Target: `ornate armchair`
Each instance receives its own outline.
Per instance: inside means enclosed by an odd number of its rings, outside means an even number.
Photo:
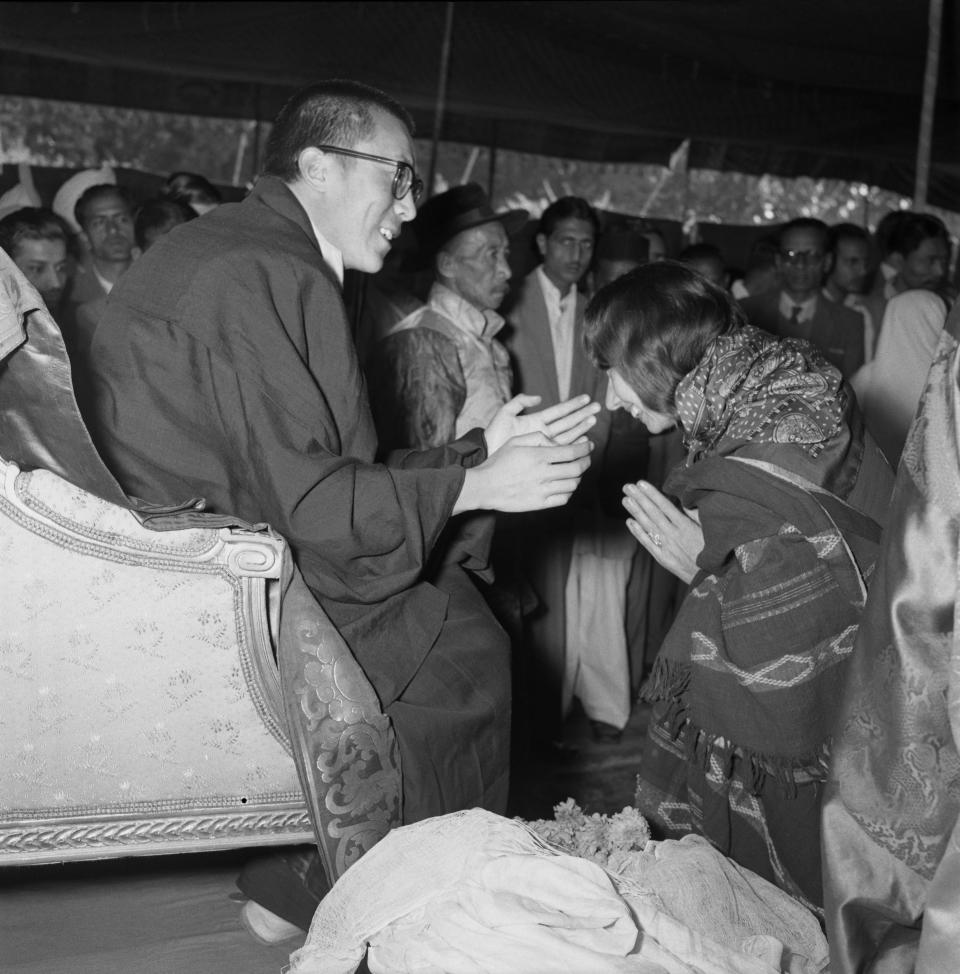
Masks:
[[[0,865],[317,841],[332,880],[400,820],[399,754],[390,724],[361,668],[298,575],[285,542],[266,526],[245,525],[197,510],[136,511],[101,462],[77,411],[62,337],[34,290],[0,251],[0,685]]]

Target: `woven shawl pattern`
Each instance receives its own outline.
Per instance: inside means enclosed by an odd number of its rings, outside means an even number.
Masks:
[[[755,772],[772,773],[787,781],[821,764],[827,735],[842,692],[842,671],[852,647],[863,603],[864,583],[876,555],[880,527],[824,492],[824,500],[766,471],[726,458],[711,458],[685,469],[672,478],[685,506],[699,508],[706,544],[700,563],[703,568],[664,643],[646,691],[648,699],[668,701],[670,724],[689,723],[703,745],[721,737],[751,757]]]
[[[824,489],[797,479],[789,466],[803,464],[806,476],[813,455],[825,464],[836,443],[848,437],[848,403],[840,374],[811,344],[796,340],[779,341],[754,327],[719,337],[677,388],[676,403],[689,451],[685,464],[673,470],[664,488],[687,508],[698,510],[706,544],[698,562],[701,571],[661,650],[645,694],[649,699],[668,701],[671,727],[689,723],[701,742],[721,738],[750,755],[754,766],[788,780],[802,767],[807,774],[820,760],[842,681],[838,670],[850,654],[864,598],[864,580],[876,556],[880,527]],[[765,469],[734,459],[739,450],[760,444],[778,466]]]
[[[816,909],[822,895],[819,865],[819,807],[828,743],[880,539],[880,525],[827,489],[825,483],[847,495],[861,473],[864,434],[840,376],[807,342],[777,340],[751,328],[716,340],[698,367],[681,382],[676,400],[689,451],[686,462],[673,470],[663,489],[688,509],[697,509],[705,538],[698,573],[660,652],[642,696],[654,703],[650,729],[638,779],[637,806],[667,836],[699,832],[723,852]]]
[[[697,832],[734,860],[760,874],[817,912],[822,895],[818,848],[820,795],[827,768],[827,738],[839,707],[867,584],[881,535],[877,524],[826,493],[805,490],[733,458],[711,458],[680,472],[682,503],[699,507],[705,533],[704,568],[685,600],[658,657],[644,695],[654,702],[649,735],[638,779],[637,806],[670,837]]]

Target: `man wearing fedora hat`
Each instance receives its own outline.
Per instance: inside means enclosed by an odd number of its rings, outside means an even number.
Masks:
[[[511,273],[508,261],[510,235],[522,227],[528,215],[524,209],[495,213],[480,185],[470,183],[453,188],[428,200],[421,208],[414,223],[422,260],[433,262],[434,280],[426,304],[396,324],[375,348],[368,371],[371,397],[381,448],[432,447],[443,445],[473,428],[485,426],[511,395],[511,373],[507,351],[495,337],[505,323],[496,310],[506,296]]]
[[[366,367],[372,409],[381,449],[435,448],[487,423],[511,397],[512,377],[508,352],[496,337],[506,322],[496,311],[507,294],[511,271],[508,261],[510,238],[527,220],[526,210],[494,212],[482,187],[471,182],[432,197],[420,209],[412,225],[418,244],[417,260],[421,266],[431,265],[434,279],[426,304],[396,323],[372,350]],[[515,638],[521,617],[519,590],[511,582],[512,568],[492,553],[495,515],[487,510],[462,514],[447,526],[434,552],[434,563],[460,565],[483,583],[481,588],[499,621]],[[498,578],[494,581],[492,565],[496,560]]]

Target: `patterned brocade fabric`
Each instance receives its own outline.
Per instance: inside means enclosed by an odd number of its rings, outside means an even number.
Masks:
[[[431,289],[428,304],[400,321],[372,352],[368,366],[370,396],[382,449],[423,448],[442,446],[478,427],[485,428],[501,405],[510,398],[512,378],[508,352],[495,336],[503,328],[504,321],[493,309],[482,312],[438,282]]]
[[[368,368],[371,375],[371,400],[382,449],[386,450],[407,447],[425,448],[443,445],[455,439],[456,422],[466,400],[466,387],[456,344],[442,333],[426,328],[412,328],[384,337]]]
[[[957,635],[958,536],[960,532],[960,314],[955,310],[941,339],[901,460],[884,543],[850,666],[850,679],[837,730],[823,816],[823,843],[826,914],[833,974],[880,970],[888,974],[929,974],[957,970],[960,949],[960,659]]]

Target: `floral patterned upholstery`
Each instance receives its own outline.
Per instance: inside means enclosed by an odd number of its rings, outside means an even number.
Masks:
[[[247,526],[226,515],[206,513],[198,500],[169,510],[140,504],[126,496],[99,456],[78,408],[63,337],[35,288],[0,249],[0,702],[0,865],[314,841],[332,881],[401,821],[402,787],[399,748],[392,725],[364,672],[296,569],[287,544],[266,526]]]
[[[0,461],[0,562],[3,566],[0,661],[3,701],[0,716],[0,862],[30,862],[313,840],[313,832],[288,739],[270,633],[285,546],[273,532],[203,527],[160,532],[144,527],[131,511],[102,500],[46,471],[20,472],[15,464]]]

